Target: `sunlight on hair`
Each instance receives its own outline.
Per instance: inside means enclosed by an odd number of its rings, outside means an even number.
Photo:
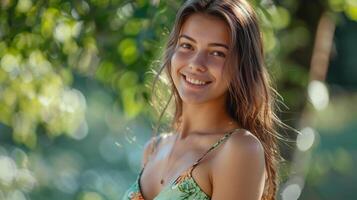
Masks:
[[[282,193],[282,199],[285,200],[296,200],[298,199],[300,195],[302,190],[301,187],[297,184],[289,184],[291,185],[287,185],[284,189]]]
[[[300,133],[297,137],[297,141],[296,141],[298,149],[302,151],[306,151],[311,148],[314,143],[315,139],[315,131],[310,127],[306,127],[301,130],[301,135]]]
[[[329,102],[329,95],[328,90],[325,84],[324,83],[319,81],[314,80],[310,82],[308,86],[308,96],[310,101],[316,110],[321,110],[325,108],[326,108]]]
[[[159,80],[163,82],[162,83],[166,84],[164,85],[169,85],[170,81],[169,83],[169,77],[166,76],[168,75],[162,74],[159,76]]]

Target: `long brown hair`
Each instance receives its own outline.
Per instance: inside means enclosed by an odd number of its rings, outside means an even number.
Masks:
[[[170,74],[171,68],[171,59],[175,51],[181,27],[187,18],[194,13],[200,12],[218,17],[224,20],[230,28],[231,34],[231,44],[230,53],[226,62],[228,72],[230,81],[226,106],[227,111],[233,119],[237,121],[244,129],[248,130],[258,138],[264,147],[266,165],[268,177],[266,180],[265,188],[262,199],[265,200],[274,200],[278,185],[278,164],[281,157],[278,150],[277,141],[280,136],[275,129],[275,125],[281,125],[281,121],[277,118],[274,112],[276,92],[271,86],[268,73],[264,64],[264,55],[261,34],[258,23],[257,15],[251,5],[245,0],[188,0],[184,4],[178,11],[174,25],[167,42],[163,55],[161,66],[154,81],[153,90],[162,72],[165,71],[168,78],[172,93],[169,100],[164,109],[161,113],[159,121],[163,115],[173,96],[174,98],[174,113],[172,121],[172,127],[177,128],[182,112],[182,101],[174,85]]]

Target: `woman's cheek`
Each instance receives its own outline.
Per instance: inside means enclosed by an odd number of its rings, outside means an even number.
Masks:
[[[218,68],[222,68],[224,66],[225,60],[224,58],[215,56],[209,56],[208,63],[209,63],[213,66],[217,67]]]
[[[186,54],[182,52],[178,51],[174,53],[171,60],[172,69],[177,69],[185,65],[185,61],[187,60],[187,54]]]
[[[207,63],[207,67],[209,68],[211,72],[217,74],[222,75],[221,73],[223,72],[225,61],[224,63],[224,59],[218,58],[209,58]]]
[[[178,54],[176,53],[174,53],[171,59],[171,76],[174,81],[175,85],[176,85],[178,77],[178,74],[177,74],[179,70],[178,70],[180,65],[181,67],[180,60],[178,57]]]

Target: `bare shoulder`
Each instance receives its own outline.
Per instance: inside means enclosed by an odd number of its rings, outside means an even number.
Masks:
[[[240,129],[232,134],[225,143],[222,148],[218,153],[215,161],[213,165],[212,175],[213,195],[214,199],[258,199],[261,195],[263,191],[265,178],[265,164],[264,149],[259,139],[250,132],[246,130]]]
[[[156,152],[160,146],[159,144],[163,142],[166,142],[172,135],[172,133],[163,133],[156,136],[151,137],[144,145],[144,148],[142,160],[142,166],[144,166],[147,162],[149,158],[154,152],[153,151],[156,144],[156,149],[157,147]]]
[[[264,153],[264,149],[262,144],[258,138],[249,131],[244,129],[240,129],[236,131],[227,139],[226,144],[223,145],[222,150],[218,152],[217,158],[218,160],[215,165],[218,167],[224,163],[230,163],[233,165],[236,163],[242,163],[243,161],[247,164],[264,164],[265,162]],[[251,161],[247,163],[247,159]]]
[[[234,132],[227,141],[227,145],[224,145],[224,149],[221,156],[225,157],[226,156],[232,156],[232,154],[236,154],[238,153],[242,156],[247,156],[252,157],[263,158],[264,156],[264,149],[262,144],[258,138],[249,131],[244,129],[241,129]]]

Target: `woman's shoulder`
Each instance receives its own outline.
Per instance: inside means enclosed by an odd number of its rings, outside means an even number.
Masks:
[[[263,191],[264,186],[264,182],[266,175],[264,150],[263,146],[259,139],[253,134],[246,130],[239,130],[238,133],[233,133],[217,156],[212,169],[212,184],[215,189],[215,194],[214,195],[218,197],[228,195],[240,197],[244,199],[245,195],[248,195],[249,191]],[[232,190],[232,188],[241,188],[238,190]]]
[[[245,129],[239,129],[235,131],[234,131],[230,138],[227,142],[227,145],[225,145],[226,151],[238,151],[243,153],[244,152],[249,152],[251,153],[253,151],[259,153],[264,153],[264,149],[262,144],[260,140],[252,133],[249,131]]]
[[[230,165],[234,168],[234,166],[240,165],[240,168],[242,163],[246,163],[246,167],[250,167],[249,164],[261,164],[265,162],[264,153],[264,149],[262,144],[260,140],[253,134],[249,131],[244,129],[239,129],[232,133],[222,148],[218,153],[215,164],[214,168],[225,168],[225,166]],[[248,159],[251,162],[247,162]]]

